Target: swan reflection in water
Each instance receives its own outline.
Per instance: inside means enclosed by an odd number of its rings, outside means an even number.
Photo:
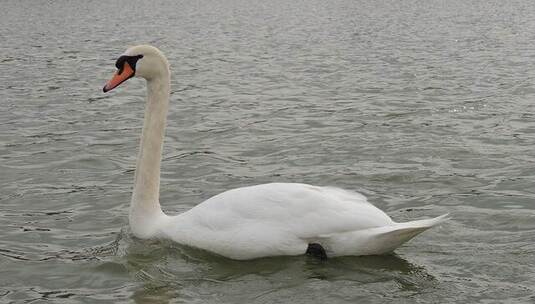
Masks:
[[[126,247],[126,255],[122,257],[123,263],[127,264],[130,275],[135,277],[140,285],[135,290],[133,298],[137,303],[145,303],[148,299],[160,303],[169,303],[174,299],[194,294],[201,298],[205,289],[216,295],[224,302],[230,302],[237,299],[251,301],[263,298],[286,297],[285,290],[290,287],[296,290],[303,290],[304,294],[298,297],[312,296],[316,293],[336,293],[341,288],[353,289],[352,294],[360,294],[354,290],[385,287],[385,295],[392,295],[392,291],[415,293],[420,293],[434,288],[438,282],[426,269],[396,254],[375,256],[345,257],[334,258],[322,261],[313,257],[301,256],[269,257],[245,261],[232,260],[204,251],[169,242],[138,240]],[[326,290],[309,290],[311,285]],[[248,293],[243,294],[244,284]]]

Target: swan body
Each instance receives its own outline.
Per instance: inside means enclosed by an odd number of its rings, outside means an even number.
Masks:
[[[129,219],[131,229],[134,235],[140,238],[164,238],[186,245],[210,251],[229,258],[243,260],[268,256],[297,255],[304,254],[310,244],[319,244],[328,256],[369,255],[389,253],[418,234],[446,220],[447,215],[429,219],[400,223],[396,223],[385,213],[371,204],[361,194],[332,187],[321,187],[296,183],[272,183],[233,189],[214,196],[182,214],[169,216],[162,212],[159,202],[160,166],[169,95],[169,66],[166,58],[159,50],[151,46],[143,45],[129,48],[116,62],[118,71],[104,88],[105,93],[133,76],[142,77],[147,80],[148,94],[140,149],[137,162]]]

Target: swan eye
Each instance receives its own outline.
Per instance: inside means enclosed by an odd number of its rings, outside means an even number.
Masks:
[[[127,62],[130,66],[135,71],[136,64],[139,59],[143,58],[143,55],[139,55],[133,56],[123,55],[118,58],[115,64],[116,68],[120,71],[118,71],[119,76],[123,72],[124,68],[124,64]]]

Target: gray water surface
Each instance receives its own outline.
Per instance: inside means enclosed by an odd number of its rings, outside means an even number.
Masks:
[[[27,303],[57,302],[78,303],[528,303],[535,301],[535,176],[535,18],[535,1],[408,0],[374,1],[345,0],[323,1],[203,1],[57,1],[1,0],[0,21],[0,302]],[[275,181],[332,185],[362,192],[397,221],[435,216],[449,212],[454,219],[427,232],[387,256],[337,258],[324,262],[304,257],[284,257],[238,262],[168,242],[136,240],[129,233],[127,215],[144,107],[145,85],[135,78],[107,95],[100,89],[115,70],[114,61],[130,44],[153,43],[167,54],[172,68],[172,95],[162,169],[161,202],[166,213],[180,213],[229,188]]]

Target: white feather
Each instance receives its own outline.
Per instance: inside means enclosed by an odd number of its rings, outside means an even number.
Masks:
[[[161,227],[161,236],[191,246],[208,250],[235,259],[249,259],[267,256],[304,254],[309,243],[319,243],[325,248],[329,256],[381,254],[390,252],[409,239],[444,220],[444,216],[429,220],[423,220],[405,223],[395,223],[385,213],[368,202],[362,194],[329,187],[320,187],[303,184],[289,183],[272,183],[235,189],[216,195],[181,215],[168,218],[168,222]]]
[[[124,56],[134,56],[139,59],[134,67],[136,76],[147,79],[148,95],[140,151],[137,162],[135,182],[130,211],[130,226],[136,236],[142,238],[166,238],[187,245],[207,250],[234,259],[249,259],[268,256],[305,254],[309,243],[319,243],[326,251],[328,256],[381,254],[390,252],[419,233],[446,220],[446,215],[432,219],[400,223],[396,223],[386,214],[368,202],[362,194],[331,187],[323,187],[294,183],[273,183],[235,189],[216,195],[186,212],[175,216],[168,216],[162,212],[159,202],[159,190],[161,157],[169,95],[169,67],[164,55],[152,46],[137,46],[127,49]]]

